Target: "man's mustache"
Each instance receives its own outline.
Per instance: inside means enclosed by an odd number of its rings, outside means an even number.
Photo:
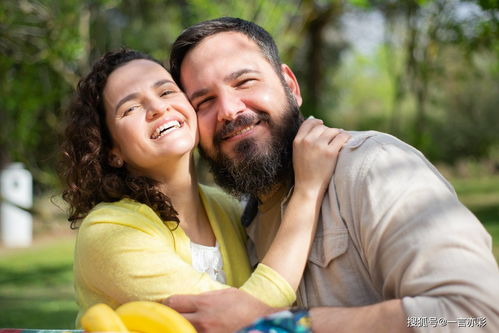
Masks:
[[[234,120],[225,122],[221,129],[215,134],[214,139],[214,144],[216,145],[222,142],[224,138],[228,136],[238,130],[248,126],[254,125],[260,121],[264,121],[270,124],[270,117],[267,113],[261,112],[254,112],[242,114],[235,119]]]

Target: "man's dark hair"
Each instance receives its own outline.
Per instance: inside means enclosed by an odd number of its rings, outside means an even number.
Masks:
[[[239,18],[227,17],[218,18],[198,23],[184,30],[173,44],[170,56],[170,71],[172,76],[182,89],[180,78],[180,71],[181,65],[187,53],[207,37],[223,32],[238,32],[243,34],[256,43],[264,56],[272,66],[280,78],[282,78],[281,69],[281,63],[277,47],[274,40],[268,32],[256,24]]]

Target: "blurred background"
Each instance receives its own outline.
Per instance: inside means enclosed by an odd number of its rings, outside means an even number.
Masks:
[[[24,248],[12,248],[0,243],[0,327],[72,328],[76,311],[72,287],[72,251],[75,233],[66,221],[64,203],[60,200],[61,184],[57,177],[59,140],[62,129],[63,112],[79,79],[104,52],[124,46],[147,52],[161,60],[168,59],[171,44],[184,28],[199,21],[220,16],[235,16],[254,21],[269,31],[276,39],[283,61],[291,66],[298,78],[304,98],[303,114],[323,118],[328,125],[354,130],[372,129],[391,133],[421,150],[454,185],[462,201],[477,215],[494,239],[494,253],[499,259],[499,0],[272,0],[217,0],[142,0],[8,0],[0,2],[0,170],[14,163],[20,163],[31,173],[33,180],[33,204],[26,210],[33,215],[32,243]],[[210,181],[204,163],[199,164],[206,183]]]

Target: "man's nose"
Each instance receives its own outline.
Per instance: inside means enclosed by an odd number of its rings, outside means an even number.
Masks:
[[[217,115],[218,117],[218,121],[231,121],[237,118],[238,114],[246,109],[245,103],[241,99],[236,93],[230,92],[223,92],[218,97],[218,111]]]

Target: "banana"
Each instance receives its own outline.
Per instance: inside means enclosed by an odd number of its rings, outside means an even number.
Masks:
[[[170,307],[159,303],[148,301],[133,301],[124,304],[119,307],[115,311],[129,330],[141,333],[196,333],[195,328],[181,315]]]
[[[105,304],[99,303],[89,308],[82,317],[80,321],[83,329],[87,332],[128,332],[126,327],[118,315],[114,312],[112,308]]]

